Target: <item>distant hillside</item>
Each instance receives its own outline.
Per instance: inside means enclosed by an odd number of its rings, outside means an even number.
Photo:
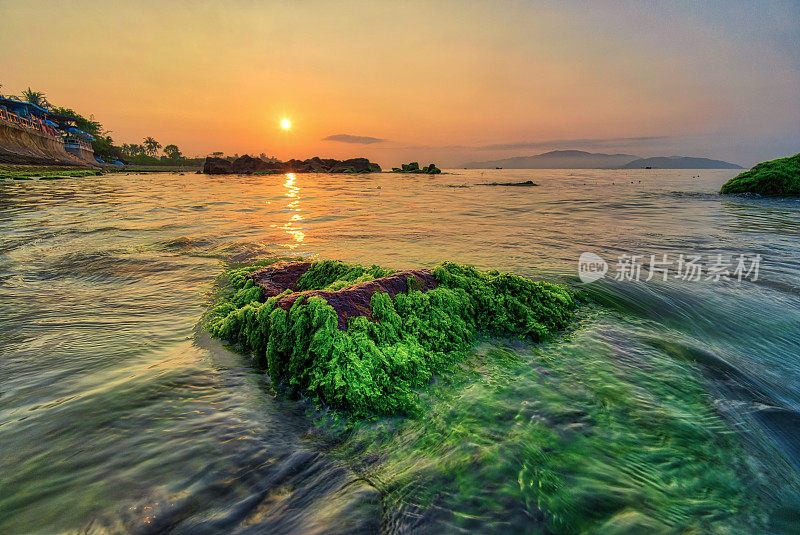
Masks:
[[[470,162],[461,166],[462,168],[477,169],[493,169],[499,167],[507,169],[596,169],[619,168],[633,161],[638,161],[639,157],[634,155],[593,153],[575,150],[558,150],[537,155],[479,162]]]
[[[625,169],[639,169],[648,167],[659,169],[744,169],[741,166],[723,161],[704,158],[673,156],[668,157],[654,157],[634,160],[619,167]]]

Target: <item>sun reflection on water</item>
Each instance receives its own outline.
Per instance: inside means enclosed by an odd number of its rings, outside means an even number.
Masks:
[[[287,232],[290,237],[294,239],[294,243],[290,243],[285,246],[291,249],[297,248],[302,242],[305,237],[305,235],[300,228],[293,225],[293,223],[304,221],[300,211],[299,203],[301,198],[299,194],[300,188],[295,185],[296,177],[295,173],[287,173],[284,186],[287,190],[286,195],[289,199],[293,199],[287,206],[289,211],[293,212],[288,222],[279,228]]]

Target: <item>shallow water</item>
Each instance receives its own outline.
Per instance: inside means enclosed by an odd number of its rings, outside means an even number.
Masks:
[[[456,170],[436,177],[385,174],[361,176],[210,176],[190,174],[112,175],[71,180],[0,183],[0,481],[0,531],[7,533],[136,533],[448,531],[553,531],[553,525],[531,513],[538,506],[522,485],[535,468],[530,447],[542,414],[564,426],[578,425],[572,393],[582,377],[546,363],[565,363],[608,384],[645,385],[631,395],[647,398],[662,411],[679,409],[663,386],[697,380],[713,410],[685,416],[710,432],[731,435],[743,449],[738,459],[750,472],[729,471],[719,487],[739,485],[761,501],[744,519],[719,530],[731,532],[790,532],[797,513],[800,460],[800,201],[719,196],[715,193],[734,171]],[[539,347],[490,341],[476,348],[476,359],[506,353],[512,364],[493,368],[453,394],[431,402],[431,417],[422,422],[386,421],[343,434],[332,433],[300,402],[275,395],[264,376],[250,368],[247,358],[208,338],[199,320],[213,297],[215,278],[229,264],[274,255],[326,258],[405,269],[450,260],[532,276],[577,282],[577,258],[588,250],[614,264],[620,254],[762,255],[757,281],[599,281],[584,287],[600,305],[584,315],[570,337]],[[586,463],[580,488],[601,497],[621,491],[599,483],[605,477],[631,484],[628,491],[670,493],[681,481],[657,481],[668,468],[590,449],[575,450],[595,460]],[[715,527],[719,516],[677,502],[660,514],[645,501],[632,512],[674,530]],[[534,180],[539,187],[491,187],[477,183]],[[604,529],[623,531],[625,518],[614,516]],[[560,433],[564,449],[571,447],[570,434]]]

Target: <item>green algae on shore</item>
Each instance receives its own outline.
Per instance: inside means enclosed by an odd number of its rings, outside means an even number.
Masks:
[[[759,163],[750,170],[741,173],[724,184],[721,189],[721,194],[742,193],[752,193],[764,195],[800,195],[800,153],[792,156]]]
[[[89,176],[99,176],[103,174],[102,170],[92,169],[80,169],[70,168],[26,166],[9,166],[5,167],[0,167],[0,179],[25,180],[31,180],[35,179],[46,180],[52,180],[74,178],[81,178]]]
[[[250,276],[264,264],[231,270],[226,274],[232,292],[211,310],[208,328],[212,335],[238,344],[254,353],[274,382],[286,384],[329,406],[347,410],[358,416],[403,414],[414,415],[419,413],[419,390],[428,385],[434,376],[461,362],[480,335],[495,335],[543,340],[571,323],[576,305],[570,290],[564,285],[536,281],[495,271],[481,272],[471,267],[450,263],[444,263],[429,271],[436,286],[425,291],[422,282],[412,275],[407,278],[407,288],[393,296],[377,290],[369,298],[369,309],[363,315],[347,318],[344,330],[337,312],[322,296],[302,294],[288,306],[282,308],[291,290],[266,298]],[[329,261],[314,262],[297,282],[293,291],[334,291],[380,279],[392,273],[375,265],[369,268]]]

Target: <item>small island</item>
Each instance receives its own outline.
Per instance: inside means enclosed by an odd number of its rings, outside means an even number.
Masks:
[[[792,156],[759,163],[750,170],[741,173],[724,184],[721,189],[721,194],[744,193],[750,193],[762,195],[800,195],[800,153]]]

